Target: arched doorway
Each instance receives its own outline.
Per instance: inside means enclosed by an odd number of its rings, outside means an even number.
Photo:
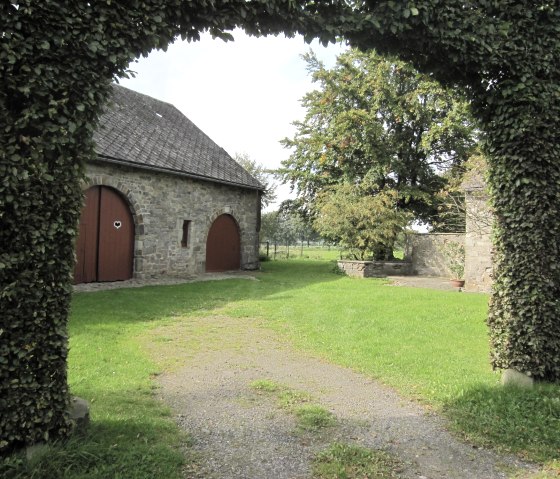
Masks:
[[[209,231],[206,244],[206,272],[216,272],[236,270],[240,269],[240,238],[239,229],[237,224],[233,217],[227,214],[223,214],[214,221]]]
[[[114,189],[103,186],[93,186],[86,191],[86,202],[81,214],[76,249],[77,260],[74,275],[74,283],[82,283],[125,280],[132,278],[133,266],[134,242],[134,221],[127,203],[121,195]]]

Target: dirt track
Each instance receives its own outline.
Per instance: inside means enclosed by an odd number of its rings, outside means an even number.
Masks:
[[[413,403],[402,399],[393,391],[362,375],[294,350],[288,345],[279,341],[274,333],[250,320],[214,317],[191,320],[176,330],[168,327],[156,333],[176,340],[166,343],[166,351],[159,350],[162,355],[176,355],[180,367],[160,377],[161,399],[171,406],[177,422],[194,440],[194,449],[199,457],[198,465],[185,469],[185,478],[242,479],[302,479],[311,477],[310,462],[314,454],[334,441],[355,443],[363,446],[385,450],[398,457],[404,466],[398,477],[435,479],[439,478],[466,479],[505,478],[516,468],[524,468],[529,476],[530,467],[511,457],[506,457],[462,443],[447,432],[445,421]],[[338,418],[338,425],[319,434],[296,432],[294,418],[278,406],[274,398],[250,388],[251,382],[265,378],[312,395],[315,401],[332,412]]]

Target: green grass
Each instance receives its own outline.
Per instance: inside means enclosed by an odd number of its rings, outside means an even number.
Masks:
[[[313,479],[397,479],[400,468],[400,463],[386,452],[368,449],[354,445],[335,443],[325,450],[318,454],[315,458],[313,465]]]
[[[269,259],[273,260],[300,259],[323,260],[328,261],[340,259],[341,251],[337,246],[312,246],[308,247],[305,245],[301,249],[301,245],[295,246],[290,246],[289,249],[284,245],[278,245],[275,255],[274,250],[274,246],[271,244],[269,248]],[[266,256],[266,247],[261,244],[260,253],[261,255]]]
[[[268,379],[252,381],[251,387],[260,392],[264,392],[275,396],[280,407],[295,415],[297,422],[297,430],[303,432],[316,432],[336,424],[336,419],[334,415],[323,407],[317,404],[309,404],[313,399],[309,393],[292,389]]]
[[[312,402],[312,396],[308,393],[303,391],[287,390],[281,392],[278,396],[278,401],[280,406],[285,409],[292,410],[302,404]]]
[[[487,336],[485,322],[487,299],[485,295],[471,295],[411,288],[386,287],[386,281],[377,279],[357,280],[332,274],[328,263],[294,260],[289,262],[269,262],[259,283],[253,284],[249,297],[232,302],[220,312],[239,317],[250,316],[264,318],[269,326],[286,334],[299,346],[319,352],[327,358],[382,379],[387,383],[406,391],[407,395],[426,399],[441,404],[454,397],[469,384],[493,386],[497,384],[498,378],[489,368]]]
[[[254,285],[256,295],[230,303],[223,312],[237,316],[257,316],[266,319],[266,324],[290,338],[293,343],[304,349],[311,350],[329,360],[368,374],[397,389],[405,396],[416,399],[446,415],[457,432],[478,444],[514,452],[527,459],[548,463],[560,457],[560,385],[539,386],[532,390],[504,389],[499,383],[500,376],[490,369],[487,328],[485,324],[488,296],[483,294],[469,294],[413,288],[387,287],[382,279],[359,280],[333,275],[327,262],[292,261],[267,263],[261,284]],[[272,289],[264,285],[268,280]]]
[[[283,387],[277,383],[271,380],[267,379],[263,379],[261,380],[256,380],[251,383],[251,387],[259,391],[263,391],[268,393],[272,393],[280,391]]]
[[[84,440],[71,442],[66,448],[54,447],[45,458],[28,467],[16,456],[0,462],[0,476],[10,478],[121,478],[179,477],[182,459],[178,451],[182,439],[166,410],[155,400],[153,376],[178,364],[181,356],[195,353],[203,346],[189,330],[194,324],[181,319],[192,317],[230,317],[254,319],[282,335],[298,347],[312,351],[330,361],[353,368],[396,388],[404,395],[418,400],[447,415],[455,429],[476,443],[514,452],[558,469],[553,460],[560,458],[560,385],[540,386],[532,390],[507,390],[499,385],[499,376],[490,369],[487,331],[485,324],[488,296],[386,286],[386,282],[378,279],[358,280],[333,274],[331,262],[307,260],[267,261],[257,281],[233,280],[77,294],[74,298],[70,323],[69,377],[72,393],[91,401],[92,426]],[[207,331],[217,339],[204,347],[220,347],[220,331]],[[155,362],[151,349],[167,352]],[[154,334],[155,330],[171,335]]]
[[[294,259],[299,260],[306,259],[324,261],[332,261],[341,259],[341,255],[345,257],[345,252],[341,250],[338,246],[311,246],[309,247],[305,246],[301,249],[301,245],[297,246],[290,246],[289,250],[283,245],[279,245],[275,255],[274,250],[274,246],[271,244],[269,248],[269,254],[268,258],[278,260]],[[400,250],[394,250],[394,257],[402,260],[404,256],[404,251]],[[266,256],[266,247],[261,244],[260,251],[260,256]]]
[[[289,412],[293,412],[301,406],[302,404],[309,403],[313,400],[312,396],[308,392],[295,390],[283,385],[267,379],[262,379],[251,382],[251,387],[259,392],[263,392],[274,395],[277,400],[279,407],[288,410]]]
[[[319,405],[313,404],[306,404],[297,407],[294,409],[294,413],[297,419],[297,426],[299,430],[309,432],[316,432],[322,429],[336,425],[336,418],[331,412]]]
[[[178,448],[183,440],[168,411],[154,397],[154,384],[151,378],[159,370],[142,350],[137,338],[156,324],[154,320],[161,318],[163,302],[171,301],[168,296],[160,302],[156,300],[139,303],[144,293],[130,290],[75,295],[69,329],[70,335],[69,380],[72,393],[91,402],[91,424],[84,437],[76,437],[66,444],[51,446],[45,454],[28,464],[19,455],[0,463],[0,477],[23,479],[118,479],[179,478],[183,457]]]

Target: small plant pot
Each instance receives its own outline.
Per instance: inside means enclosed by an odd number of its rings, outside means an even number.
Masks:
[[[452,286],[457,287],[464,287],[465,281],[465,280],[454,279],[450,280]]]

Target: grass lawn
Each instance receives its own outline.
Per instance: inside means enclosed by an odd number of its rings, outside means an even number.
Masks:
[[[69,365],[69,377],[73,393],[90,401],[92,406],[92,426],[84,439],[65,448],[54,448],[43,458],[28,466],[14,457],[0,463],[0,477],[35,478],[174,478],[180,475],[182,458],[178,450],[182,441],[166,410],[154,400],[152,377],[167,363],[155,364],[144,347],[152,329],[168,321],[178,322],[182,317],[212,315],[254,318],[287,337],[298,347],[312,351],[334,362],[351,367],[395,387],[404,395],[416,399],[445,414],[458,432],[476,443],[514,452],[557,470],[560,453],[560,385],[540,386],[528,391],[501,388],[499,376],[490,370],[486,325],[487,296],[387,286],[382,279],[359,280],[334,274],[332,263],[322,261],[292,260],[263,262],[263,272],[258,274],[259,281],[233,280],[77,294],[74,299],[70,324],[71,350]]]

